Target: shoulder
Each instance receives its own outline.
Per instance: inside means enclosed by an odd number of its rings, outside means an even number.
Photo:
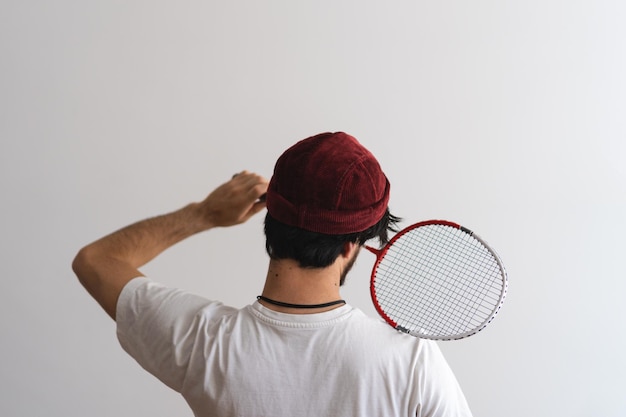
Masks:
[[[418,338],[395,330],[381,319],[374,319],[361,313],[355,315],[353,321],[361,328],[359,332],[366,335],[360,340],[365,344],[363,354],[370,363],[378,363],[380,368],[384,368],[389,380],[395,381],[398,386],[406,386],[410,396],[424,415],[439,416],[472,416],[466,400],[455,376],[436,341]]]
[[[375,318],[367,315],[359,309],[352,307],[349,317],[342,325],[342,331],[345,332],[345,337],[354,341],[361,345],[366,346],[367,352],[379,352],[387,355],[391,355],[405,361],[410,360],[420,354],[422,349],[431,343],[428,341],[414,337],[398,331],[379,318]]]
[[[147,321],[151,323],[160,322],[165,325],[188,323],[198,321],[196,316],[202,316],[204,321],[211,317],[217,317],[235,313],[238,309],[225,305],[218,301],[208,299],[181,289],[168,287],[144,277],[132,279],[122,290],[117,303],[117,314],[118,328],[128,328]]]
[[[441,370],[448,372],[449,367],[436,341],[415,337],[395,329],[381,319],[368,316],[359,309],[354,309],[350,315],[350,319],[345,321],[343,332],[347,343],[360,346],[364,356],[368,356],[372,359],[377,356],[390,366],[395,366],[405,370],[410,368],[421,374],[422,378],[427,376],[429,370]]]

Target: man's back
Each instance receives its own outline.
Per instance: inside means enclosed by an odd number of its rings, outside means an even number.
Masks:
[[[340,288],[365,242],[375,238],[384,246],[399,219],[389,211],[390,183],[375,157],[353,137],[343,132],[326,132],[299,141],[278,157],[271,180],[244,170],[216,188],[200,202],[190,203],[175,211],[136,222],[103,237],[82,248],[71,265],[81,283],[118,325],[120,343],[142,366],[185,397],[197,416],[431,416],[471,416],[458,384],[436,345],[399,333],[343,304]],[[144,278],[139,268],[178,242],[211,229],[242,224],[267,207],[264,227],[269,264],[259,301],[241,311],[197,296],[159,286]]]
[[[132,281],[123,291],[118,304],[118,334],[125,349],[147,369],[185,397],[197,416],[359,416],[470,415],[464,398],[452,373],[435,344],[396,332],[381,321],[369,318],[357,309],[347,305],[319,314],[285,314],[268,309],[257,302],[240,310],[175,290],[167,289],[143,278]]]

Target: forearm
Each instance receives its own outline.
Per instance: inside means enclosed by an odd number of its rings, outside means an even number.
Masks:
[[[125,284],[133,278],[144,275],[137,269],[144,265],[168,248],[184,239],[211,227],[207,222],[203,222],[199,216],[196,204],[191,204],[181,209],[171,213],[144,220],[125,227],[90,244],[81,249],[75,258],[72,267],[83,286],[100,304],[111,317],[115,319],[115,309],[118,296]]]
[[[101,257],[118,260],[126,263],[134,268],[139,268],[147,263],[166,249],[187,238],[197,233],[210,229],[211,225],[207,221],[203,221],[197,208],[197,204],[190,204],[178,210],[167,214],[140,221],[125,227],[92,243],[81,250],[81,252],[87,252],[88,257]]]

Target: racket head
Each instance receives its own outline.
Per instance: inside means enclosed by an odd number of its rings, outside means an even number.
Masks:
[[[371,297],[376,310],[385,321],[398,330],[420,338],[439,340],[455,340],[470,336],[485,328],[496,316],[506,296],[508,281],[506,270],[499,256],[485,241],[472,231],[456,223],[444,220],[429,220],[414,224],[397,233],[381,250],[366,247],[378,257],[372,271],[370,286]]]

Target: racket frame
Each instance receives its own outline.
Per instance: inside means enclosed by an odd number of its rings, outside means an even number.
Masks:
[[[392,237],[388,243],[382,248],[378,249],[365,245],[365,248],[377,256],[377,260],[372,270],[370,282],[370,292],[372,301],[377,312],[387,323],[397,330],[415,337],[436,340],[456,340],[468,337],[473,335],[484,329],[495,317],[499,311],[505,299],[508,288],[508,279],[506,271],[499,255],[479,236],[469,229],[451,221],[443,220],[429,220],[419,222],[405,228]],[[376,273],[381,262],[392,245],[396,241],[405,234],[417,228],[431,225],[437,225],[448,226],[463,231],[482,244],[491,254],[494,258],[500,270],[503,283],[499,299],[489,316],[480,324],[468,331],[458,334],[446,336],[435,336],[421,333],[418,331],[412,331],[401,326],[391,318],[387,314],[380,305],[377,298],[375,288]]]

